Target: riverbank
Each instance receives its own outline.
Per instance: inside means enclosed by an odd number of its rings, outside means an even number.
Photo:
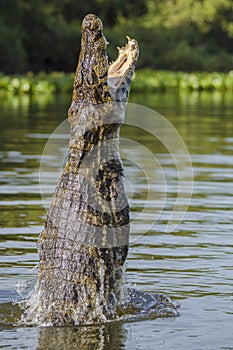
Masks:
[[[132,85],[132,90],[138,92],[143,92],[164,91],[174,90],[178,91],[182,90],[195,91],[233,91],[233,70],[228,73],[212,72],[213,73],[205,72],[188,73],[182,72],[159,71],[148,69],[143,69],[136,72]],[[5,93],[9,93],[15,95],[23,94],[36,95],[38,94],[71,93],[73,84],[74,73],[53,72],[48,74],[44,73],[35,74],[30,72],[25,75],[17,75],[11,76],[0,74],[0,92]]]

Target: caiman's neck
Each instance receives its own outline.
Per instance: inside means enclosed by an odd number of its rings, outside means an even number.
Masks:
[[[78,64],[74,81],[73,102],[97,104],[110,102],[111,100],[107,85],[108,69],[108,59],[106,51],[107,44],[108,44],[102,32],[103,28],[101,20],[97,16],[90,14],[84,18],[82,26],[81,49]]]

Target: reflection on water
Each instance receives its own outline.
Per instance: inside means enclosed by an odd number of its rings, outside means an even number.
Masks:
[[[57,348],[110,349],[164,349],[182,349],[188,347],[192,349],[220,349],[232,347],[232,335],[233,299],[232,295],[233,279],[232,257],[233,249],[232,233],[233,229],[233,153],[233,135],[232,94],[197,92],[190,94],[175,95],[171,93],[142,96],[132,95],[132,102],[150,106],[166,117],[176,128],[182,137],[192,157],[195,178],[192,201],[183,221],[174,232],[167,233],[165,229],[177,191],[177,175],[169,155],[163,145],[148,134],[143,134],[132,128],[122,127],[122,134],[140,142],[157,156],[161,169],[166,176],[167,189],[165,206],[152,229],[145,235],[131,243],[127,264],[127,278],[137,290],[168,294],[173,299],[182,300],[179,318],[150,320],[131,323],[118,322],[87,327],[49,328],[45,329],[19,327],[13,324],[19,310],[12,306],[12,301],[15,297],[16,283],[30,280],[36,273],[34,268],[38,260],[36,241],[45,219],[45,210],[41,202],[38,174],[40,159],[47,137],[63,121],[71,99],[61,97],[33,100],[28,96],[1,99],[1,116],[0,143],[1,147],[0,196],[0,347],[15,349],[53,349],[55,344]],[[145,154],[128,146],[124,151],[128,159],[125,163],[125,173],[127,180],[133,219],[140,213],[147,197],[147,182],[142,170],[137,164],[150,164],[150,159],[145,159]],[[164,196],[161,173],[158,166],[153,186],[154,196],[143,219],[136,220],[132,233],[139,233],[152,224],[163,203]],[[51,182],[47,183],[47,190],[51,189]]]
[[[38,350],[59,349],[68,350],[72,349],[77,350],[83,349],[84,350],[90,350],[94,349],[98,350],[109,349],[122,349],[127,337],[127,331],[123,324],[117,323],[106,324],[90,326],[74,327],[57,327],[41,328],[38,339]]]

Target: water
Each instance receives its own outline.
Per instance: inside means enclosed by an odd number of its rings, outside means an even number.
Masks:
[[[233,137],[232,94],[209,93],[191,94],[158,94],[143,96],[132,95],[132,102],[150,106],[167,118],[175,127],[183,139],[191,155],[194,173],[193,196],[187,212],[185,213],[185,199],[190,189],[191,177],[186,174],[183,178],[181,205],[179,209],[184,211],[185,217],[173,232],[167,232],[167,224],[177,196],[177,172],[169,153],[162,143],[149,133],[127,125],[122,128],[122,136],[137,143],[123,143],[122,155],[124,159],[128,189],[132,211],[132,235],[126,270],[128,285],[140,291],[164,293],[173,299],[181,301],[180,316],[173,318],[160,318],[146,317],[140,320],[121,321],[90,326],[51,328],[20,326],[15,323],[21,312],[12,302],[17,298],[16,287],[24,289],[26,283],[33,286],[38,258],[36,245],[38,234],[42,228],[46,213],[41,197],[38,177],[41,155],[48,137],[65,118],[69,104],[69,98],[41,97],[33,100],[28,97],[1,98],[1,138],[1,167],[0,208],[1,212],[0,247],[0,348],[7,349],[184,349],[233,349],[232,327],[233,323],[233,269],[232,264],[233,242],[232,234],[233,230]],[[52,187],[51,178],[42,187],[44,203],[47,199]],[[156,154],[155,165],[151,164],[151,153]],[[140,213],[147,202],[145,214],[140,217]],[[152,184],[149,190],[150,196],[148,200],[148,182]],[[64,142],[59,148],[65,149]]]

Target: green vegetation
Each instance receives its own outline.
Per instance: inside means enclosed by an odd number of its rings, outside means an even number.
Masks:
[[[134,80],[133,81],[132,89],[142,92],[145,91],[157,91],[178,90],[201,91],[203,90],[208,91],[218,90],[219,91],[233,91],[233,70],[228,73],[220,73],[214,72],[210,73],[206,72],[198,72],[188,73],[180,72],[160,71],[156,71],[148,69],[144,69],[137,72]]]
[[[88,13],[95,13],[103,20],[106,36],[110,42],[109,51],[110,59],[114,59],[116,55],[116,46],[124,43],[126,34],[130,35],[138,40],[141,52],[137,68],[152,68],[157,70],[198,71],[220,71],[227,72],[232,70],[233,64],[233,0],[92,0],[84,2],[75,0],[0,0],[0,71],[9,74],[15,74],[24,73],[28,71],[39,72],[63,71],[68,72],[74,71],[77,61],[80,39],[80,26],[82,18]]]
[[[54,72],[47,74],[44,73],[34,74],[30,72],[25,75],[19,75],[9,76],[1,74],[0,77],[0,92],[5,93],[10,93],[14,95],[25,94],[33,95],[38,94],[43,94],[60,93],[58,92],[66,93],[71,92],[73,84],[74,74],[70,74],[62,72]]]
[[[136,72],[132,85],[132,89],[136,92],[147,92],[173,90],[206,91],[233,91],[233,71],[226,73],[219,73],[215,72],[211,73],[206,72],[188,73],[181,72],[159,71],[148,69],[143,69]],[[0,92],[15,95],[24,95],[22,94],[32,95],[62,93],[66,94],[67,93],[71,94],[72,90],[74,74],[68,74],[61,72],[54,72],[47,74],[43,73],[37,74],[29,73],[24,76],[18,75],[12,76],[0,75]]]

